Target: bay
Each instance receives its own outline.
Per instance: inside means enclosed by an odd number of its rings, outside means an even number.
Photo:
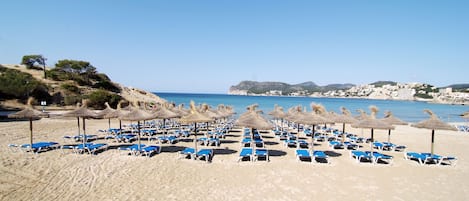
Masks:
[[[332,111],[339,113],[342,106],[350,110],[354,116],[358,114],[357,109],[364,109],[369,115],[369,106],[374,105],[379,108],[378,118],[382,118],[385,111],[392,111],[395,116],[407,122],[417,122],[428,118],[429,116],[422,111],[425,109],[430,109],[440,117],[443,121],[450,122],[465,122],[459,115],[469,110],[469,106],[461,105],[456,105],[436,104],[418,101],[377,100],[348,98],[324,98],[302,97],[268,96],[246,96],[238,95],[216,94],[180,93],[155,92],[155,94],[168,101],[177,104],[183,104],[187,107],[192,99],[197,104],[206,103],[215,109],[219,104],[223,104],[233,106],[235,110],[238,114],[245,112],[248,105],[255,104],[259,104],[259,109],[264,111],[264,115],[273,110],[275,104],[283,107],[285,112],[291,107],[300,105],[307,108],[308,111],[311,111],[310,103],[318,103],[324,105],[328,111]]]

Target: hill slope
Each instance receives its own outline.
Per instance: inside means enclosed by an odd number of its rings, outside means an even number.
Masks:
[[[33,95],[36,99],[47,100],[47,103],[59,106],[73,105],[78,102],[83,98],[88,98],[91,94],[96,95],[101,95],[105,98],[111,98],[113,102],[114,107],[118,100],[116,98],[126,100],[130,102],[141,101],[145,102],[162,103],[167,102],[154,94],[146,91],[134,88],[130,88],[113,82],[109,80],[111,85],[116,87],[118,89],[112,91],[104,89],[100,87],[81,85],[72,80],[64,80],[64,81],[48,79],[44,79],[42,70],[33,69],[29,69],[22,65],[16,65],[2,64],[0,67],[0,80],[3,84],[0,88],[0,101],[2,101],[3,108],[16,108],[21,107],[21,103],[24,103],[26,98]],[[18,85],[25,85],[23,89],[19,89]],[[99,75],[108,79],[105,74],[99,74]],[[9,93],[16,90],[18,90],[17,94]],[[101,99],[99,96],[96,98]]]

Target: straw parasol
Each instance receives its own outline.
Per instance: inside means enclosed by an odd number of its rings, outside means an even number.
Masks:
[[[152,114],[143,110],[138,107],[138,102],[136,102],[130,112],[124,114],[118,117],[119,119],[129,121],[137,121],[137,126],[138,132],[137,136],[138,142],[138,150],[141,150],[140,130],[140,121],[154,119],[155,115]]]
[[[435,130],[446,130],[457,131],[457,128],[440,120],[431,110],[425,109],[424,112],[428,113],[430,116],[430,118],[415,124],[410,125],[413,127],[430,129],[432,130],[431,145],[431,153],[433,156],[434,152],[434,138]]]
[[[115,112],[116,110],[112,108],[111,107],[108,102],[105,102],[105,104],[106,108],[98,112],[96,116],[98,118],[104,118],[105,115]],[[111,124],[110,119],[111,119],[109,116],[108,121],[108,126],[110,130],[111,128]]]
[[[264,118],[259,114],[263,112],[259,110],[257,110],[258,104],[254,104],[247,107],[247,111],[244,113],[240,115],[240,117],[236,120],[235,125],[244,127],[251,128],[251,145],[253,149],[253,153],[257,153],[255,151],[256,145],[255,147],[255,142],[254,129],[266,130],[272,128],[272,125]]]
[[[163,127],[165,131],[163,134],[164,135],[167,133],[165,123],[166,119],[177,118],[181,116],[181,115],[174,112],[168,109],[166,105],[164,105],[160,107],[152,114],[154,114],[156,119],[162,119],[163,121]]]
[[[235,123],[235,125],[246,127],[253,129],[262,129],[260,130],[268,129],[272,128],[272,125],[266,119],[262,117],[259,113],[263,113],[261,112],[263,111],[257,110],[258,104],[254,104],[247,107],[248,111],[240,115],[240,116]]]
[[[283,131],[283,119],[285,118],[286,114],[283,110],[283,107],[281,107],[277,105],[275,105],[274,108],[274,110],[268,113],[270,115],[279,120],[281,120],[281,125]]]
[[[195,153],[197,153],[197,123],[203,123],[212,121],[213,119],[205,115],[198,112],[196,107],[194,101],[191,100],[190,103],[190,114],[183,116],[180,118],[180,122],[191,124],[189,123],[194,123],[195,131],[194,135],[195,139],[194,138],[195,149]]]
[[[303,115],[303,110],[301,105],[297,105],[299,106],[296,106],[289,108],[287,113],[284,118],[291,122],[293,122],[297,124],[297,131],[299,134],[299,125],[300,123],[296,120]]]
[[[81,116],[83,123],[83,144],[87,143],[86,142],[86,123],[85,119],[88,118],[96,118],[96,113],[87,108],[87,106],[88,100],[85,99],[81,102],[83,102],[82,106],[74,110],[63,114],[64,117],[77,117],[78,125],[78,135],[80,135],[80,130],[79,119]]]
[[[391,111],[386,111],[385,113],[385,117],[381,120],[388,123],[392,125],[407,125],[408,123],[401,120],[395,117]],[[390,143],[391,128],[390,130],[389,128],[388,133],[388,142]]]
[[[42,112],[34,109],[32,105],[32,103],[34,99],[31,97],[30,97],[27,102],[27,106],[22,110],[8,115],[9,118],[25,118],[29,119],[30,135],[30,146],[28,147],[32,148],[33,140],[33,129],[32,120],[36,118],[45,117],[49,115],[47,114]]]
[[[331,123],[333,123],[332,121],[328,119],[313,112],[309,112],[311,113],[297,113],[298,117],[296,118],[296,122],[308,125],[312,125],[313,128],[311,137],[311,146],[313,150],[314,148],[314,139],[315,129],[316,125]]]
[[[117,109],[114,111],[104,115],[103,118],[118,118],[129,112],[128,110],[125,110],[121,108],[122,104],[124,101],[122,100],[118,102]],[[119,119],[119,131],[122,131],[122,126],[121,119]]]
[[[357,109],[357,111],[359,114],[360,115],[353,117],[359,121],[363,120],[367,118],[368,118],[368,116],[364,110],[362,109]]]
[[[345,107],[341,107],[341,110],[342,114],[333,116],[332,117],[331,119],[336,123],[342,123],[343,125],[342,124],[343,141],[345,141],[345,124],[353,124],[358,122],[359,121],[351,116],[351,112],[346,108]]]
[[[376,120],[376,115],[379,109],[375,106],[370,106],[371,113],[369,117],[359,121],[356,123],[352,124],[352,127],[359,128],[367,128],[371,129],[371,140],[370,144],[371,154],[373,151],[374,133],[374,129],[381,129],[385,130],[394,129],[394,126],[390,124],[377,119]]]

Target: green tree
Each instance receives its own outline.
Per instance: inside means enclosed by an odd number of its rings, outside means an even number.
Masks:
[[[88,95],[89,103],[88,101],[88,106],[97,109],[104,109],[105,107],[105,102],[107,102],[111,105],[117,105],[117,104],[122,98],[121,96],[111,93],[107,91],[101,90],[97,90]]]
[[[46,60],[48,59],[41,55],[24,55],[22,59],[22,60],[21,64],[23,64],[27,66],[27,68],[36,68],[35,65],[37,64],[42,66],[40,67],[44,72],[44,79],[46,79]]]

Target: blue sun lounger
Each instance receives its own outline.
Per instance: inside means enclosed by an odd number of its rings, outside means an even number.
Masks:
[[[366,154],[370,156],[372,156],[373,163],[377,164],[380,160],[386,162],[388,164],[392,164],[393,160],[392,161],[393,157],[388,155],[387,155],[374,151],[372,153],[369,151],[365,151]]]
[[[368,162],[372,162],[372,157],[368,154],[362,151],[357,150],[353,150],[350,152],[350,156],[353,160],[354,158],[358,164],[359,163],[363,160],[367,161]]]
[[[31,151],[35,153],[39,153],[43,151],[47,151],[53,149],[59,148],[61,146],[56,142],[37,142],[32,144],[23,144],[20,146],[19,147],[24,151]]]
[[[186,157],[192,158],[193,158],[193,157],[195,153],[195,149],[193,148],[185,148],[185,149],[179,152],[178,153],[178,158],[183,158],[181,157],[188,158]]]
[[[418,161],[420,165],[424,164],[433,163],[441,165],[444,164],[451,165],[455,165],[457,159],[456,157],[448,156],[441,156],[436,154],[426,153],[412,152],[408,152],[404,155],[407,160],[414,160]]]
[[[344,144],[339,141],[329,141],[329,147],[332,149],[344,149]]]
[[[314,161],[318,162],[318,160],[316,159],[325,160],[328,164],[329,162],[327,154],[325,154],[325,152],[318,150],[314,150],[312,156],[313,156],[312,161]]]
[[[141,148],[140,152],[143,156],[144,155],[148,157],[151,157],[153,153],[159,154],[161,151],[161,147],[153,145],[149,146],[146,146]]]
[[[196,159],[200,159],[200,160],[204,159],[207,163],[211,161],[213,157],[214,153],[212,149],[202,149],[198,151],[196,155]]]
[[[311,155],[309,150],[305,149],[297,149],[296,152],[296,156],[298,161],[306,160],[310,160],[312,161]]]
[[[269,162],[270,161],[269,156],[269,151],[266,149],[255,149],[255,153],[254,160],[256,160],[256,161],[260,159],[260,158],[264,158],[266,162]]]
[[[254,157],[253,159],[253,149],[249,147],[245,147],[243,148],[242,148],[239,154],[238,162],[243,160],[245,158],[249,157],[249,161],[253,161]]]

